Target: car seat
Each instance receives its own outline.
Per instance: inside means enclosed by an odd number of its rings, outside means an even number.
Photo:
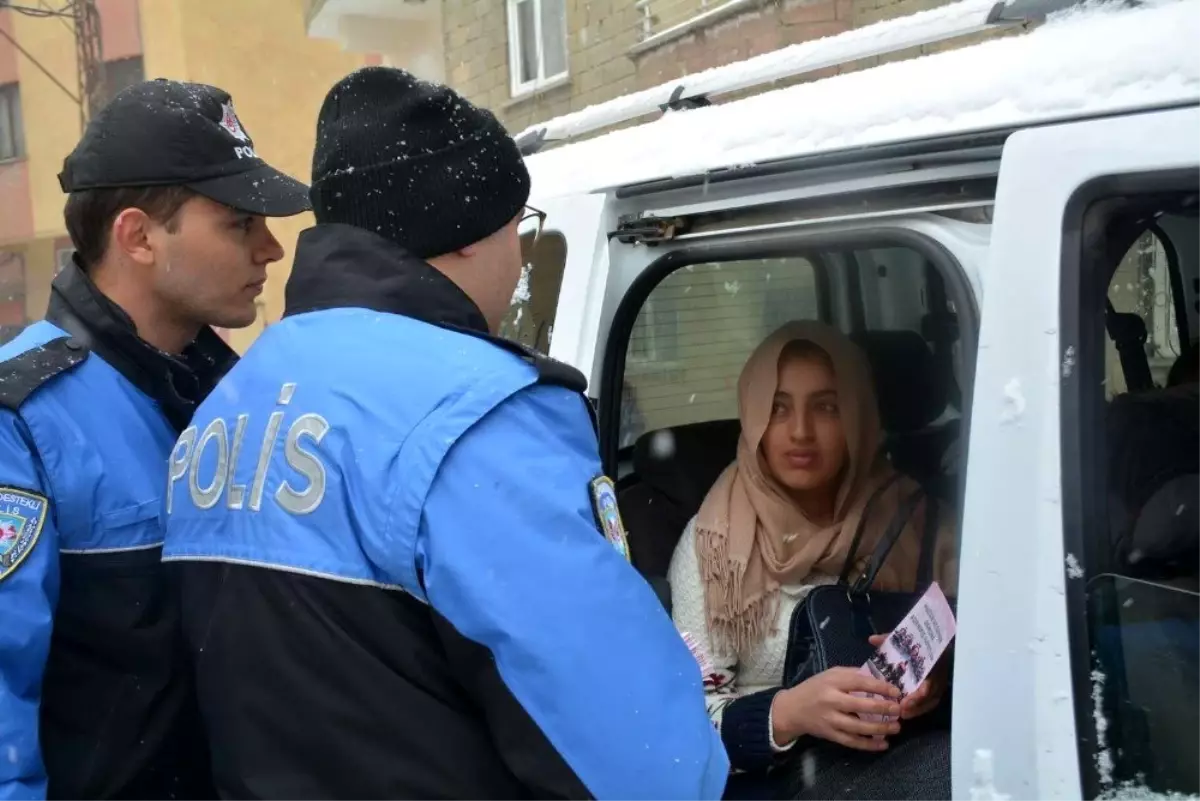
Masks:
[[[1126,576],[1156,581],[1195,578],[1200,557],[1200,528],[1196,524],[1200,490],[1200,390],[1192,385],[1115,397],[1107,409],[1107,449],[1109,513],[1108,542],[1095,543],[1095,551],[1112,562],[1099,567]]]
[[[1200,639],[1196,627],[1197,593],[1200,589],[1200,388],[1193,384],[1166,389],[1127,393],[1114,398],[1107,408],[1106,426],[1108,526],[1101,520],[1087,529],[1093,564],[1088,590],[1093,652],[1107,680],[1104,686],[1104,711],[1116,749],[1114,773],[1122,779],[1144,772],[1160,785],[1152,789],[1180,791],[1185,796],[1196,792],[1197,715],[1197,677],[1200,673]]]

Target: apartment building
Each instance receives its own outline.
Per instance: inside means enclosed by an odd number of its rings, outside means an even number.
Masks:
[[[945,4],[949,0],[439,0],[309,0],[309,33],[315,37],[337,39],[347,48],[380,52],[386,61],[435,79],[446,81],[474,101],[492,108],[514,133],[537,122],[712,67],[735,62],[782,47]],[[878,64],[878,59],[868,59],[840,69],[857,69]],[[905,58],[913,53],[897,53],[891,58]]]
[[[402,66],[428,78],[448,82],[473,100],[494,109],[513,132],[546,119],[669,80],[786,46],[941,5],[949,0],[96,0],[100,14],[106,85],[109,94],[145,77],[174,77],[217,84],[229,90],[263,157],[300,178],[309,174],[315,116],[324,93],[340,76],[361,65],[384,63]],[[52,276],[71,254],[61,216],[63,200],[56,176],[80,132],[74,32],[69,20],[34,16],[0,8],[0,342],[43,313]],[[535,257],[531,302],[514,311],[508,333],[532,345],[548,346],[566,244],[547,236]],[[311,214],[271,223],[289,255],[273,269],[255,326],[227,334],[240,350],[282,313],[283,291],[297,234],[311,223]],[[1157,291],[1163,249],[1146,242],[1124,267],[1135,290],[1114,300],[1116,307],[1151,303],[1161,316],[1169,314]],[[662,361],[678,318],[665,298],[652,319],[640,320],[635,360]],[[1156,318],[1150,340],[1166,354],[1168,327]],[[9,0],[8,4],[41,9],[61,8],[61,0]],[[825,72],[872,67],[880,59],[868,59]],[[739,283],[744,294],[755,284],[748,279]],[[961,45],[970,38],[923,49]],[[907,58],[916,52],[902,52],[886,58]]]
[[[396,0],[308,0],[308,31],[313,37],[336,40],[350,50],[380,52],[382,60],[449,83],[476,102],[493,108],[514,134],[538,122],[692,74],[788,46],[943,5],[947,0]],[[784,300],[805,295],[799,289],[812,281],[811,268],[802,258],[725,266],[720,274],[701,269],[671,277],[645,307],[635,326],[627,361],[646,383],[671,373],[691,346],[688,316],[681,312],[681,293],[708,294],[733,293],[756,310],[772,306],[762,299],[770,292],[788,311],[730,325],[729,332],[755,340],[799,307]],[[1171,337],[1173,309],[1162,244],[1148,234],[1125,257],[1111,300],[1119,311],[1136,311],[1148,321],[1152,366],[1159,381],[1180,347]],[[504,333],[543,350],[548,347],[567,244],[553,234],[544,237],[533,259],[530,300],[513,309]],[[998,33],[976,35],[851,63],[803,77],[804,81],[975,42]],[[713,387],[713,397],[724,403],[733,387]],[[648,413],[653,411],[648,389],[638,403]],[[1118,364],[1117,353],[1109,344],[1110,369]]]
[[[107,95],[144,78],[167,77],[216,84],[232,93],[239,116],[253,135],[258,153],[284,170],[305,180],[310,172],[316,114],[325,93],[336,80],[357,67],[379,61],[372,54],[347,52],[335,43],[308,36],[304,0],[98,0]],[[40,318],[47,305],[50,281],[72,251],[62,220],[63,197],[56,176],[81,133],[74,29],[70,18],[34,15],[9,8],[0,10],[0,342],[8,339],[26,323]],[[283,287],[297,233],[311,223],[311,214],[270,223],[289,255],[275,268],[262,298],[258,323],[247,330],[226,332],[233,346],[243,348],[282,311]],[[62,0],[12,0],[7,5],[40,11],[64,7]]]

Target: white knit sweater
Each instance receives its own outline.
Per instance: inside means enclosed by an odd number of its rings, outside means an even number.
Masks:
[[[668,572],[672,598],[672,616],[679,631],[690,635],[711,660],[714,670],[705,678],[706,704],[710,718],[720,729],[725,707],[739,697],[780,686],[784,679],[784,670],[788,640],[788,624],[795,608],[813,587],[834,582],[834,578],[815,573],[799,585],[786,585],[782,588],[777,618],[765,638],[754,646],[748,654],[737,655],[715,646],[707,626],[704,589],[696,547],[695,521],[694,517],[688,524],[675,549]],[[777,750],[787,750],[776,746],[772,738],[772,746]]]

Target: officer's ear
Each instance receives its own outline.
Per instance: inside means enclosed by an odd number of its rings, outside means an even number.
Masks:
[[[135,263],[147,266],[154,265],[155,255],[151,239],[151,228],[156,224],[145,211],[135,207],[130,207],[119,212],[113,220],[108,251],[120,253]]]

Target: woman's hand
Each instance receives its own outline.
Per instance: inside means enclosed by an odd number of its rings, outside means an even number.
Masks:
[[[880,751],[887,749],[885,736],[899,733],[900,706],[896,701],[900,692],[890,684],[847,667],[836,667],[825,671],[791,688],[779,692],[774,697],[771,710],[774,738],[777,745],[784,746],[801,736],[811,735],[859,750]],[[893,719],[879,722],[867,721],[858,717],[858,713],[885,716]],[[884,698],[868,698],[853,696],[854,692],[878,694]]]
[[[929,713],[937,707],[945,692],[948,682],[948,659],[942,659],[927,676],[920,686],[901,701],[900,708],[900,718],[905,719],[913,719]],[[871,645],[877,648],[885,642],[890,633],[869,636],[868,640]]]

